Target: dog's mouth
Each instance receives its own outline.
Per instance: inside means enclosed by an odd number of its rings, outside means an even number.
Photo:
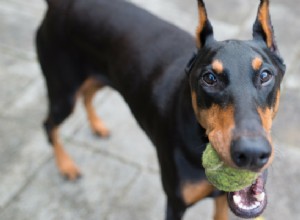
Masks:
[[[265,189],[265,185],[267,177],[267,171],[264,171],[256,180],[251,186],[245,188],[245,189],[235,192],[229,192],[227,197],[229,206],[233,213],[239,217],[244,218],[254,218],[259,216],[264,210],[267,204],[267,195]]]

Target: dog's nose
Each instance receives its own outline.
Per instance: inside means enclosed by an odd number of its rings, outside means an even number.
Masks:
[[[231,156],[234,163],[240,168],[246,169],[254,171],[257,171],[265,166],[269,160],[272,151],[271,147],[269,143],[265,138],[261,137],[250,138],[248,137],[242,137],[238,139],[233,141],[231,148]]]

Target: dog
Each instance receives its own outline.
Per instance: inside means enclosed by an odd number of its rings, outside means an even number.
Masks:
[[[47,0],[48,10],[37,32],[36,41],[38,57],[47,87],[49,103],[49,111],[44,126],[49,140],[53,147],[55,158],[59,171],[70,180],[76,180],[80,175],[79,169],[64,149],[58,135],[59,127],[66,118],[71,114],[77,98],[82,95],[92,131],[105,138],[110,133],[96,113],[91,103],[96,92],[105,86],[110,86],[119,92],[128,104],[139,125],[150,138],[156,148],[161,172],[162,185],[167,197],[166,220],[181,220],[187,208],[207,197],[214,197],[215,205],[214,220],[227,220],[229,207],[239,217],[250,218],[260,215],[266,206],[268,199],[264,188],[267,177],[267,169],[274,157],[274,152],[270,133],[273,120],[277,112],[280,98],[280,85],[285,72],[285,64],[279,53],[275,39],[270,17],[268,0],[260,0],[258,11],[253,27],[253,39],[247,41],[235,40],[218,41],[214,39],[213,28],[208,18],[204,2],[198,0],[199,21],[195,37],[136,6],[121,0]],[[232,167],[254,171],[260,174],[256,181],[250,186],[240,191],[227,193],[219,190],[207,181],[201,158],[204,150],[209,141],[224,163]]]

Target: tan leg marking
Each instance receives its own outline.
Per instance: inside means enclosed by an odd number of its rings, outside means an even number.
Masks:
[[[96,112],[93,106],[93,98],[98,90],[102,88],[103,86],[98,82],[97,81],[90,78],[84,84],[81,90],[84,99],[84,103],[86,110],[88,118],[91,128],[96,134],[100,136],[105,137],[109,136],[109,131],[105,126],[101,119],[97,116]]]
[[[208,181],[200,181],[202,182],[194,183],[186,183],[182,188],[182,193],[183,199],[186,204],[187,205],[191,205],[204,198],[213,192],[214,188]]]
[[[65,151],[59,139],[58,134],[58,128],[54,128],[51,134],[52,143],[53,141],[54,154],[57,166],[61,174],[70,180],[74,180],[80,177],[80,172],[76,165],[70,157]]]
[[[228,220],[228,209],[227,196],[226,194],[215,198],[215,211],[214,220]]]

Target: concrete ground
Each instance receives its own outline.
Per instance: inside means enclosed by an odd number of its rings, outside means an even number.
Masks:
[[[79,219],[98,220],[134,220],[143,219],[156,220],[163,219],[165,199],[159,179],[159,172],[154,150],[151,143],[137,125],[126,105],[116,92],[108,88],[98,93],[95,101],[99,115],[101,115],[112,132],[111,138],[103,140],[94,136],[88,126],[82,104],[78,103],[73,117],[67,120],[61,130],[61,134],[66,147],[81,169],[83,178],[75,182],[67,182],[58,174],[51,150],[41,128],[41,124],[46,114],[47,101],[45,87],[37,61],[33,43],[35,31],[47,6],[43,0],[0,0],[0,220],[75,220]],[[300,138],[299,131],[300,123],[300,61],[300,3],[296,0],[283,1],[271,0],[272,17],[279,47],[288,67],[283,85],[281,106],[273,130],[273,136],[275,140],[276,154],[275,162],[270,169],[268,183],[269,205],[264,214],[265,219],[273,220],[292,219],[300,219],[300,185],[300,149],[298,145]],[[220,40],[231,38],[247,39],[251,37],[251,26],[255,18],[258,1],[230,0],[223,1],[215,0],[207,0],[208,12],[215,29],[216,38]],[[136,3],[193,34],[197,23],[196,1],[170,0],[131,0]],[[212,219],[213,202],[205,199],[189,210],[185,218],[189,220],[204,219]],[[231,215],[231,219],[238,219]]]

